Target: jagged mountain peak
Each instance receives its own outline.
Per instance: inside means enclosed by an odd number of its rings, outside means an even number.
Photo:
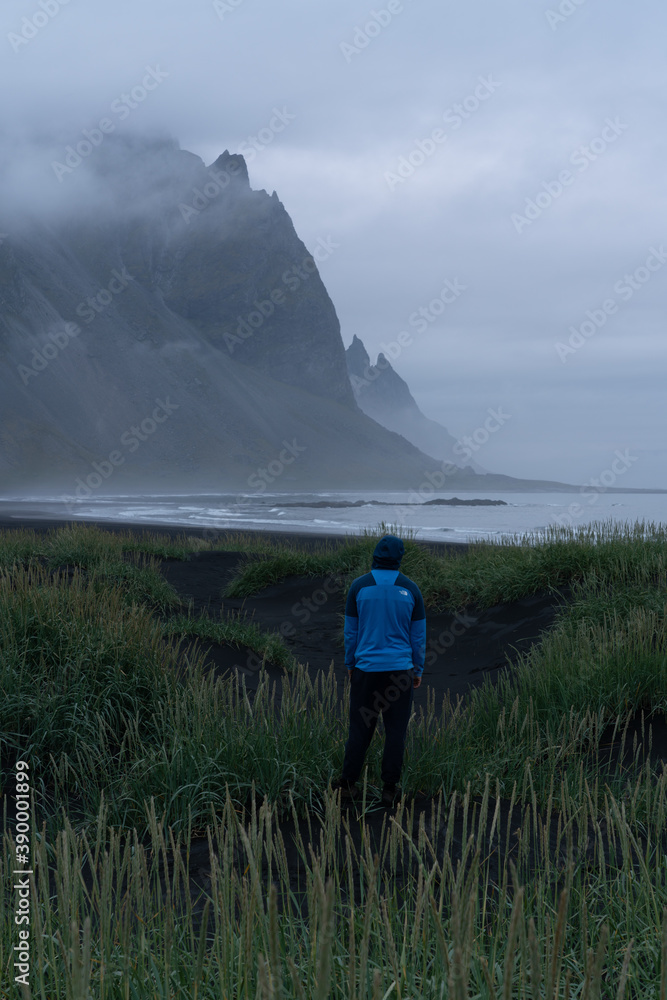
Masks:
[[[418,484],[435,460],[367,418],[356,405],[348,376],[339,322],[316,265],[331,251],[326,240],[312,253],[304,246],[279,198],[250,188],[245,158],[226,149],[208,168],[202,159],[164,138],[139,139],[137,135],[104,143],[54,185],[61,198],[56,212],[43,212],[41,204],[13,214],[0,253],[0,485],[59,483],[70,494],[77,488],[103,492],[177,484],[207,489],[248,482],[258,468],[284,466],[283,487]]]
[[[219,171],[229,176],[232,183],[241,183],[250,190],[250,181],[246,161],[242,154],[232,154],[226,149],[215,161],[209,169],[212,172]]]
[[[423,416],[406,383],[393,368],[389,359],[382,353],[378,354],[375,365],[370,364],[370,358],[361,339],[354,335],[352,343],[346,350],[346,357],[351,383],[358,405],[376,419],[375,412],[380,413],[385,417],[396,411],[409,411],[414,417]]]
[[[355,334],[346,352],[346,358],[350,380],[357,404],[365,413],[384,426],[400,434],[428,454],[463,468],[468,467],[479,473],[485,473],[484,469],[471,460],[461,457],[461,449],[456,448],[457,442],[444,426],[426,417],[420,409],[406,382],[396,371],[387,357],[382,353],[378,354],[376,364],[372,365],[364,344]]]
[[[370,358],[361,339],[354,334],[353,339],[350,345],[347,349],[346,354],[348,369],[351,374],[361,377],[365,368],[370,365]]]

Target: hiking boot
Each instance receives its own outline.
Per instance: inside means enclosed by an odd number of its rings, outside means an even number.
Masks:
[[[398,799],[400,799],[402,793],[400,788],[396,784],[384,783],[381,797],[383,806],[392,807]]]
[[[355,782],[340,778],[333,781],[331,784],[332,791],[341,790],[341,803],[350,802],[358,797],[359,791]]]

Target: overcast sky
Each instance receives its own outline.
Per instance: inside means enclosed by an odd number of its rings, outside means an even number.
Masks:
[[[373,359],[385,349],[424,412],[460,438],[483,426],[491,409],[506,416],[475,457],[489,471],[585,484],[611,468],[619,451],[628,458],[615,486],[667,487],[666,329],[667,243],[665,172],[667,65],[664,56],[667,10],[660,0],[467,0],[455,4],[433,0],[187,0],[5,0],[0,11],[0,67],[5,133],[14,142],[51,131],[78,140],[106,116],[119,123],[118,103],[153,71],[154,88],[130,103],[124,128],[167,132],[209,164],[225,149],[246,153],[252,187],[276,191],[311,251],[320,238],[339,245],[319,269],[339,315],[345,346],[358,334]]]

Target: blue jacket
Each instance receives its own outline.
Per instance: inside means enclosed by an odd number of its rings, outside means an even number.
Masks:
[[[397,569],[374,568],[368,573],[355,579],[351,585],[346,602],[344,634],[345,642],[345,662],[348,670],[354,667],[367,671],[413,670],[420,677],[424,668],[426,628],[425,611],[422,595],[416,584]]]

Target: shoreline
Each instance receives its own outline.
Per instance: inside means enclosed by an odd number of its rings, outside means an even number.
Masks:
[[[257,536],[272,542],[281,541],[296,543],[309,548],[328,543],[343,544],[351,537],[361,537],[360,533],[336,534],[320,532],[277,531],[269,529],[217,528],[150,522],[126,521],[63,517],[47,517],[41,514],[32,518],[24,515],[13,517],[0,513],[0,530],[33,530],[41,534],[68,525],[88,525],[116,533],[128,531],[134,534],[146,532],[164,534],[173,539],[180,536],[210,538],[214,535],[217,539],[245,535]],[[428,548],[435,553],[455,550],[461,552],[467,550],[471,542],[435,541],[415,539],[415,543]]]

